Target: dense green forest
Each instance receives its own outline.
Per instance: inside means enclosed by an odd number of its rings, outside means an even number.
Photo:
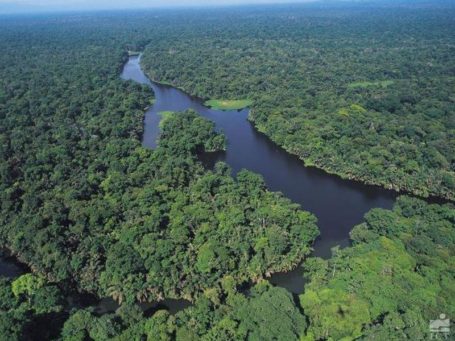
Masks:
[[[10,21],[1,35],[1,125],[1,219],[0,244],[12,251],[42,279],[96,294],[101,297],[108,296],[127,304],[171,298],[184,298],[192,300],[226,280],[231,280],[234,286],[257,281],[271,273],[293,269],[310,251],[310,245],[317,235],[316,219],[280,194],[267,191],[260,176],[244,170],[232,179],[228,166],[220,163],[214,171],[205,171],[197,157],[199,152],[224,149],[224,136],[214,132],[214,124],[191,112],[170,115],[163,124],[159,148],[152,151],[141,147],[144,109],[151,103],[152,93],[148,88],[119,80],[119,73],[129,50],[142,45],[141,34],[132,40],[130,33],[138,29],[122,25],[123,17],[100,17],[92,24],[93,17],[62,21],[53,18],[35,23]]]
[[[19,46],[4,46],[17,53],[2,59],[6,69],[2,78],[5,95],[2,108],[2,144],[1,155],[2,217],[1,242],[37,271],[54,281],[74,280],[79,288],[128,302],[154,300],[167,297],[192,299],[205,289],[211,287],[227,274],[239,283],[258,280],[266,274],[289,269],[297,265],[310,250],[310,246],[317,233],[314,217],[277,193],[267,192],[260,176],[244,171],[233,180],[226,165],[219,164],[215,172],[205,172],[197,157],[197,152],[223,149],[224,138],[214,132],[213,124],[191,112],[173,116],[164,122],[159,149],[152,151],[141,148],[143,111],[151,97],[150,90],[119,80],[119,70],[126,57],[126,45],[110,42],[105,35],[89,28],[78,28],[93,38],[80,41],[79,34],[70,34],[71,24],[64,31],[49,29],[40,39],[39,45],[21,40]],[[113,27],[109,35],[124,34]]]
[[[428,339],[428,322],[443,313],[453,317],[455,313],[455,229],[455,207],[451,205],[428,205],[423,201],[407,197],[400,197],[392,210],[372,209],[365,217],[365,222],[355,227],[351,233],[352,247],[341,250],[336,250],[333,258],[329,260],[313,259],[305,264],[309,276],[311,280],[300,297],[301,306],[309,318],[309,326],[307,333],[311,339],[321,339],[330,338],[337,340],[345,337],[352,339],[362,336],[367,339],[382,340],[421,340]]]
[[[257,128],[286,150],[302,159],[306,165],[318,167],[340,176],[424,196],[438,196],[455,200],[455,97],[455,34],[454,9],[429,9],[342,7],[321,9],[297,6],[290,9],[256,13],[241,13],[236,16],[225,15],[222,19],[214,15],[188,19],[148,45],[142,62],[153,79],[174,84],[202,98],[224,100],[247,99],[253,102],[250,118]]]
[[[164,311],[157,312],[153,317],[146,319],[129,320],[129,325],[125,329],[125,320],[118,315],[104,316],[100,319],[86,311],[79,311],[66,322],[63,331],[64,336],[82,339],[82,335],[89,335],[94,339],[114,338],[125,341],[145,337],[154,340],[270,340],[351,340],[359,338],[371,340],[429,340],[428,322],[443,312],[448,316],[455,316],[455,252],[453,247],[455,240],[455,207],[451,205],[430,205],[421,200],[400,196],[393,210],[374,209],[367,214],[365,223],[355,227],[351,234],[354,246],[341,250],[334,250],[334,257],[328,261],[311,257],[305,264],[309,281],[298,305],[285,289],[272,287],[265,281],[258,283],[247,294],[236,292],[232,280],[223,281],[220,287],[207,291],[196,301],[195,305],[173,316]],[[102,337],[96,323],[108,326],[112,324],[115,328],[104,327]]]
[[[0,340],[28,340],[33,339],[33,336],[39,334],[41,340],[52,339],[56,339],[59,335],[59,328],[68,317],[68,314],[64,312],[66,303],[63,293],[55,284],[46,283],[45,279],[31,274],[26,274],[13,281],[4,278],[0,278]],[[53,327],[48,326],[51,320]]]
[[[267,281],[260,281],[247,292],[238,291],[234,277],[228,276],[198,297],[193,306],[173,315],[164,310],[159,310],[150,317],[146,316],[138,306],[125,303],[114,313],[99,316],[90,308],[69,310],[59,288],[38,276],[26,274],[13,281],[0,280],[0,324],[3,340],[25,339],[50,318],[54,318],[54,324],[62,325],[61,330],[49,329],[43,331],[50,338],[60,338],[64,340],[188,340],[322,340],[351,340],[356,338],[382,340],[423,340],[429,338],[428,321],[443,312],[452,317],[455,312],[455,253],[453,249],[455,238],[455,208],[452,204],[430,205],[420,200],[401,196],[393,210],[374,209],[366,215],[366,222],[355,227],[352,233],[353,246],[342,250],[334,250],[334,257],[328,261],[312,257],[305,263],[309,282],[304,293],[297,302],[285,289],[272,287]]]
[[[15,340],[351,340],[356,339],[393,340],[429,338],[428,321],[442,313],[455,317],[455,208],[453,204],[432,204],[410,197],[399,197],[393,210],[373,209],[351,233],[352,246],[341,250],[335,247],[331,260],[308,257],[318,232],[316,217],[278,193],[269,191],[260,175],[244,170],[233,177],[227,164],[219,162],[213,170],[204,169],[198,157],[203,152],[224,150],[228,142],[212,123],[191,110],[177,113],[164,112],[158,148],[150,151],[141,145],[144,112],[154,101],[150,88],[118,78],[130,52],[144,50],[143,63],[154,78],[174,83],[208,99],[252,100],[251,118],[259,129],[304,161],[342,175],[420,194],[453,198],[454,190],[454,98],[453,21],[450,10],[382,10],[381,15],[357,8],[324,10],[295,6],[214,10],[81,14],[0,18],[0,243],[30,267],[30,271],[16,278],[0,278],[0,340]],[[304,259],[307,281],[305,292],[297,296],[266,281],[270,274],[295,268]],[[93,307],[74,303],[74,292],[113,298],[120,304],[116,312],[101,314]],[[174,314],[162,309],[142,310],[138,302],[154,302],[169,298],[185,298],[193,305]]]

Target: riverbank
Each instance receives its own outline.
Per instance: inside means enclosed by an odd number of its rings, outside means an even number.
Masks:
[[[370,186],[340,178],[313,167],[306,167],[300,159],[284,150],[255,128],[248,119],[249,110],[222,111],[206,107],[201,99],[188,95],[185,91],[152,81],[151,85],[155,94],[156,101],[154,109],[147,112],[145,117],[144,138],[147,147],[150,143],[150,137],[155,138],[159,136],[160,111],[183,111],[190,109],[197,111],[200,115],[214,122],[217,130],[222,131],[226,135],[228,143],[225,152],[203,156],[204,163],[213,167],[217,161],[225,161],[235,174],[242,169],[247,169],[262,175],[266,185],[271,191],[278,191],[306,210],[316,215],[321,234],[314,243],[314,255],[326,258],[331,257],[331,248],[337,245],[349,246],[349,233],[354,225],[362,222],[365,213],[374,207],[391,208],[397,193],[375,186]],[[303,285],[300,268],[296,265],[293,271],[286,273],[279,272],[270,278],[271,282],[298,294],[303,292]],[[121,78],[142,81],[147,78],[142,69],[138,58],[131,58],[125,69],[127,73]]]

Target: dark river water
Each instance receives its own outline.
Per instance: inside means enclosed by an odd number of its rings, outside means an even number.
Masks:
[[[234,176],[240,169],[247,169],[262,175],[269,189],[273,191],[279,191],[306,210],[311,212],[317,216],[320,235],[313,245],[314,249],[313,255],[325,258],[331,257],[331,248],[337,245],[344,247],[349,245],[349,233],[353,226],[362,222],[365,213],[374,207],[391,208],[397,195],[395,192],[342,179],[313,168],[305,167],[302,161],[280,148],[264,135],[256,131],[252,124],[247,119],[249,110],[231,111],[218,111],[205,107],[202,100],[190,96],[176,88],[151,82],[140,69],[140,56],[132,56],[125,65],[120,78],[130,80],[150,86],[154,92],[156,100],[154,104],[145,114],[143,144],[146,148],[155,148],[159,137],[159,111],[183,111],[187,109],[193,109],[201,115],[215,123],[217,130],[224,132],[228,140],[227,151],[203,155],[202,160],[207,167],[213,166],[218,161],[224,161],[231,166]],[[89,294],[76,294],[68,298],[69,305],[75,307],[92,306],[97,314],[113,312],[119,307],[111,298],[97,299]],[[293,271],[271,275],[270,282],[287,289],[294,294],[303,293],[304,283],[302,268],[299,267]],[[15,258],[0,250],[0,276],[14,278],[28,271],[27,267],[17,262]],[[163,308],[175,313],[189,306],[190,302],[183,300],[166,300],[158,303],[141,304],[141,308],[148,314]]]
[[[16,258],[9,253],[8,250],[0,249],[0,277],[15,278],[29,271],[27,266],[18,262]]]
[[[188,109],[193,109],[216,124],[217,129],[224,132],[228,141],[226,152],[205,156],[204,163],[211,164],[217,161],[226,161],[235,173],[242,169],[247,169],[262,175],[269,189],[273,191],[279,191],[306,210],[311,212],[317,216],[320,235],[314,244],[314,255],[325,258],[331,257],[331,248],[337,245],[344,247],[349,245],[349,233],[353,226],[362,222],[365,213],[374,207],[391,208],[397,195],[395,192],[342,179],[314,168],[305,167],[302,161],[286,152],[264,135],[258,132],[248,120],[248,110],[232,111],[218,111],[205,107],[202,100],[193,97],[176,88],[151,82],[141,70],[139,56],[131,57],[124,68],[121,78],[131,80],[151,86],[155,94],[156,102],[145,114],[145,126],[143,146],[155,149],[159,133],[159,111],[182,111]],[[275,274],[269,279],[272,283],[286,288],[293,293],[302,293],[304,284],[301,267],[291,272]]]

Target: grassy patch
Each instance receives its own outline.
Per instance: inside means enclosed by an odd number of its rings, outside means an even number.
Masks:
[[[348,85],[348,88],[354,89],[359,88],[380,87],[385,88],[393,84],[395,82],[391,80],[382,80],[384,81],[368,82],[355,82]]]
[[[158,115],[161,116],[161,121],[160,119],[159,125],[160,129],[162,129],[165,122],[167,120],[175,114],[174,112],[170,111],[161,111],[163,112],[159,112]]]
[[[246,107],[251,106],[253,102],[252,101],[247,99],[241,100],[217,100],[213,99],[205,102],[205,105],[217,110],[235,110],[242,109]]]

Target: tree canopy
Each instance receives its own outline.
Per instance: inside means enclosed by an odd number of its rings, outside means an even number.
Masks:
[[[0,246],[28,265],[31,271],[13,279],[0,278],[0,340],[214,340],[345,340],[360,339],[393,340],[428,338],[428,322],[443,313],[455,317],[454,246],[455,207],[451,203],[435,204],[409,197],[400,197],[393,210],[372,209],[351,233],[352,245],[344,249],[335,248],[332,259],[308,258],[317,233],[316,218],[279,193],[269,191],[260,175],[244,170],[232,177],[228,165],[219,162],[212,171],[205,169],[199,159],[200,154],[226,148],[224,134],[193,111],[164,113],[158,147],[152,151],[141,146],[144,112],[154,101],[150,88],[119,79],[119,74],[128,56],[144,49],[143,64],[153,78],[178,85],[206,99],[215,98],[238,107],[240,99],[253,106],[250,117],[258,129],[307,163],[343,176],[419,194],[454,199],[454,60],[453,9],[382,8],[372,12],[361,7],[319,9],[315,7],[277,7],[260,9],[239,8],[192,11],[171,11],[1,17],[0,32]],[[271,273],[292,270],[303,260],[306,271],[306,290],[298,297],[265,281]],[[114,298],[120,305],[114,313],[101,313],[92,307],[72,303],[69,291]],[[159,301],[168,298],[191,299],[192,305],[175,314],[156,308],[144,312],[137,303]]]
[[[366,215],[364,223],[355,227],[351,233],[353,246],[336,252],[333,258],[327,261],[316,259],[306,262],[306,268],[311,279],[299,301],[309,319],[309,327],[307,332],[311,339],[354,339],[362,336],[368,339],[393,340],[413,339],[417,340],[429,338],[428,323],[444,313],[452,317],[455,313],[455,265],[455,255],[453,247],[455,239],[455,209],[453,205],[430,205],[420,200],[407,197],[400,197],[393,210],[373,209]]]

